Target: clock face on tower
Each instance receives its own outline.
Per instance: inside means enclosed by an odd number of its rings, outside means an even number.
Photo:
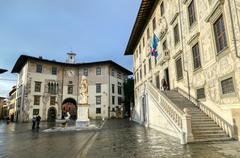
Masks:
[[[68,77],[74,77],[75,73],[75,71],[73,70],[68,70],[67,73]]]

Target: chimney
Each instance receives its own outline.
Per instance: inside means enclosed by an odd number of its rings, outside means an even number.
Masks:
[[[68,53],[67,52],[68,58],[66,61],[67,63],[74,64],[76,63],[75,59],[76,55],[76,53],[73,53],[72,51]]]

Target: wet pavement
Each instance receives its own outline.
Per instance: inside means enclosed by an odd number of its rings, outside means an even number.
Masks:
[[[152,129],[145,128],[133,122],[129,122],[128,120],[107,120],[101,130],[97,131],[66,132],[48,133],[42,133],[43,130],[52,126],[46,123],[41,123],[41,129],[32,131],[30,123],[16,124],[12,123],[8,125],[0,121],[0,157],[32,158],[34,157],[45,158],[78,157],[101,158],[116,158],[120,157],[125,158],[133,158],[137,157],[142,158],[207,158],[240,158],[240,142],[234,141],[225,141],[202,143],[196,143],[185,145],[179,144],[179,141],[160,132]]]

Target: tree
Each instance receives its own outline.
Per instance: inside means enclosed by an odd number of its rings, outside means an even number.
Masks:
[[[128,115],[129,118],[130,114],[129,116],[130,112],[131,104],[132,102],[134,106],[134,79],[131,77],[132,78],[128,78],[124,83],[124,90],[125,98],[124,103],[125,113],[129,114]]]

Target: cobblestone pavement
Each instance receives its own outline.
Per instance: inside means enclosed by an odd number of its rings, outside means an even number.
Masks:
[[[161,132],[151,129],[147,129],[135,123],[124,120],[107,120],[105,123],[103,128],[99,131],[66,132],[50,133],[42,133],[41,131],[49,127],[48,123],[41,123],[41,127],[39,131],[35,130],[31,131],[31,124],[11,124],[7,125],[0,122],[0,157],[32,158],[36,157],[43,158],[79,157],[100,158],[116,158],[120,157],[125,158],[150,158],[154,157],[159,158],[236,158],[240,157],[240,143],[236,141],[222,142],[195,143],[187,145],[181,145],[178,140],[163,134]]]

